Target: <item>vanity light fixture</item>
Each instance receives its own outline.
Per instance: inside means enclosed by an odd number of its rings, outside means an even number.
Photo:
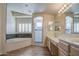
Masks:
[[[69,9],[72,5],[72,3],[65,3],[62,8],[57,12],[59,13],[63,13]]]

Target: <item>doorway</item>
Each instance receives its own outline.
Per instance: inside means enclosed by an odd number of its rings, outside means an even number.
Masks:
[[[39,44],[42,43],[43,39],[43,17],[39,16],[37,17],[35,17],[34,20],[34,35],[35,43]]]

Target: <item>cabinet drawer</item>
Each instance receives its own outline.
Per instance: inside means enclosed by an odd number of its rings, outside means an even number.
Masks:
[[[71,46],[70,47],[70,55],[73,56],[79,56],[79,47]]]
[[[64,50],[64,51],[69,52],[69,44],[65,42],[61,41],[60,40],[58,46]]]
[[[59,51],[58,49],[59,53],[59,55],[62,56],[68,56],[69,54],[70,53],[63,50],[63,49],[59,47]]]

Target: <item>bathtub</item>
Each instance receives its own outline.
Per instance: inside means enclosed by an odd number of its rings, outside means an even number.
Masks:
[[[8,52],[19,49],[25,47],[32,45],[32,38],[13,38],[8,40],[7,39],[6,48],[6,52]]]

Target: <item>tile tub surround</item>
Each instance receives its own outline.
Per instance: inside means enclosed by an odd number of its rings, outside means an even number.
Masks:
[[[27,34],[16,34],[16,37],[19,38],[32,38],[32,32],[31,34],[29,33]]]
[[[25,34],[6,34],[6,39],[9,40],[7,39],[18,38],[32,38],[32,34],[30,33],[25,33],[27,34],[23,33]]]
[[[12,38],[16,38],[16,34],[6,34],[6,38],[7,40]]]

